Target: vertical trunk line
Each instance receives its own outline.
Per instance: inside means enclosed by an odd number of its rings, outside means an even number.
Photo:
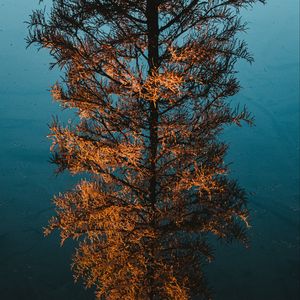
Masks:
[[[148,76],[154,75],[158,68],[159,62],[158,39],[159,34],[158,13],[158,0],[147,0],[146,12],[147,20],[148,44],[148,66],[149,64]],[[155,223],[155,214],[156,192],[157,183],[156,166],[156,162],[158,142],[158,105],[157,101],[150,101],[149,130],[150,128],[150,162],[151,176],[149,184],[150,202],[152,206],[153,212],[153,226]],[[149,298],[150,300],[154,300],[155,296],[154,281],[154,271],[153,264],[150,263],[149,270],[149,283],[150,287]],[[150,257],[154,257],[155,246],[152,240],[150,248]]]
[[[159,30],[158,19],[158,5],[157,0],[148,0],[146,10],[147,19],[148,39],[148,61],[149,67],[148,74],[149,76],[153,75],[156,71],[158,67],[159,62],[158,41]],[[154,210],[155,207],[156,197],[156,187],[157,183],[156,170],[156,163],[158,140],[158,132],[157,128],[158,124],[158,103],[151,101],[150,104],[150,115],[149,119],[150,131],[150,163],[151,171],[152,175],[150,181],[150,201]]]

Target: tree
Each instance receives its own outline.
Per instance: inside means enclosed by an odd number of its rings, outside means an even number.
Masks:
[[[246,109],[231,108],[228,98],[238,93],[239,85],[234,67],[236,59],[252,60],[243,41],[237,39],[237,34],[246,28],[239,18],[239,9],[255,4],[256,0],[140,0],[54,0],[51,9],[37,10],[31,15],[28,44],[36,43],[42,48],[49,48],[54,61],[65,73],[64,78],[52,88],[53,98],[66,108],[75,108],[78,116],[72,124],[63,127],[56,119],[51,126],[53,162],[58,165],[58,173],[66,170],[86,177],[72,190],[55,197],[56,213],[45,232],[59,229],[62,243],[68,238],[79,239],[79,245],[73,259],[75,278],[82,278],[87,287],[95,286],[97,298],[114,299],[188,299],[194,295],[210,298],[203,274],[203,262],[212,260],[213,254],[208,240],[212,235],[229,242],[233,240],[247,241],[245,230],[248,225],[248,215],[245,192],[232,180],[228,178],[228,166],[223,162],[228,146],[218,138],[224,126],[253,121]]]

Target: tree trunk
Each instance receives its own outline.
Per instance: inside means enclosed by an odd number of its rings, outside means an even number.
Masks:
[[[157,181],[156,170],[156,163],[158,140],[158,105],[157,101],[150,101],[149,106],[150,104],[149,126],[150,132],[150,162],[151,176],[149,184],[150,203],[151,203],[153,211],[153,218],[152,223],[155,224],[155,214],[156,192]],[[158,5],[157,0],[148,0],[146,10],[147,21],[148,41],[148,64],[149,66],[148,75],[151,76],[155,73],[158,67],[159,60],[158,41],[159,30],[158,19]],[[150,288],[149,300],[153,300],[155,296],[155,293],[153,289],[154,281],[154,271],[152,266],[150,264],[149,268],[150,282],[151,287]],[[150,257],[153,257],[154,253],[154,247],[152,247]]]
[[[158,7],[157,0],[147,0],[147,12],[146,10],[147,17],[148,39],[148,60],[149,68],[148,72],[149,76],[155,73],[158,67],[159,62],[158,43],[159,28],[158,25]],[[158,119],[158,105],[157,101],[150,101],[150,114],[149,118],[150,136],[150,156],[151,170],[152,176],[150,180],[150,201],[154,207],[156,200],[156,159],[157,153],[158,135],[157,131]]]

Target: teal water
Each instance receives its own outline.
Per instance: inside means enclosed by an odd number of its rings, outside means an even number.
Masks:
[[[232,162],[232,174],[251,194],[249,204],[252,211],[251,247],[247,249],[235,244],[230,246],[222,245],[216,249],[216,260],[207,267],[208,278],[217,300],[273,300],[296,299],[300,296],[299,281],[299,257],[300,251],[299,226],[299,0],[269,0],[266,6],[259,5],[243,14],[250,30],[244,35],[255,58],[255,63],[251,66],[244,63],[239,64],[239,76],[243,89],[232,101],[246,104],[256,117],[256,127],[231,128],[226,130],[224,137],[231,147],[227,160]],[[72,187],[76,180],[66,175],[54,177],[53,166],[48,163],[49,151],[49,142],[46,137],[48,130],[47,126],[53,114],[62,114],[49,96],[49,88],[58,78],[58,71],[48,71],[49,55],[44,51],[37,52],[33,49],[25,49],[26,26],[23,22],[27,20],[31,10],[37,7],[37,0],[0,0],[0,183],[0,299],[7,300],[54,300],[93,299],[93,294],[78,284],[73,283],[70,267],[70,257],[74,246],[70,242],[60,249],[57,234],[45,239],[42,234],[42,228],[52,214],[51,201],[52,195]]]

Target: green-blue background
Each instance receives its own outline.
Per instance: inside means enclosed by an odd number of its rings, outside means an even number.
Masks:
[[[250,206],[252,212],[251,247],[247,250],[236,244],[229,247],[224,245],[216,248],[216,260],[207,267],[208,278],[218,300],[293,300],[299,297],[299,108],[299,0],[269,0],[266,6],[258,5],[242,14],[249,23],[248,33],[244,35],[255,58],[255,63],[251,66],[243,62],[238,64],[239,76],[243,89],[233,100],[247,105],[256,117],[256,127],[233,128],[226,130],[224,137],[231,145],[228,161],[232,161],[232,174],[251,193]],[[66,175],[54,177],[53,166],[48,163],[49,151],[49,142],[46,137],[52,114],[61,114],[49,95],[49,88],[58,78],[58,71],[48,71],[49,56],[45,50],[38,53],[33,49],[25,50],[26,22],[32,9],[37,7],[38,0],[0,0],[0,300],[60,300],[93,299],[92,291],[86,292],[81,285],[74,285],[70,268],[70,258],[73,247],[71,242],[60,248],[55,234],[48,238],[43,237],[42,230],[51,214],[51,198],[53,194],[71,188],[76,180]]]

